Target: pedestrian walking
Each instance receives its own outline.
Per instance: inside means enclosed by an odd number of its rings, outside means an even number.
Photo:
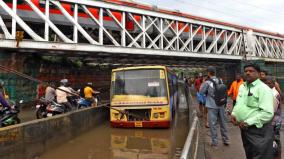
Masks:
[[[194,86],[196,90],[196,94],[197,100],[199,104],[199,117],[203,117],[204,115],[205,110],[204,109],[205,101],[203,95],[199,93],[200,88],[203,82],[203,77],[201,73],[199,73],[199,75],[196,79],[194,83]]]
[[[209,78],[208,80],[203,83],[200,89],[200,93],[206,96],[206,100],[205,105],[207,107],[208,111],[208,118],[211,136],[211,140],[212,140],[211,146],[215,147],[218,146],[217,131],[217,123],[218,121],[220,125],[220,129],[223,142],[224,145],[229,145],[229,140],[227,126],[225,120],[225,107],[224,109],[225,104],[221,106],[217,105],[214,98],[216,89],[216,83],[221,83],[222,81],[215,76],[216,72],[216,71],[215,67],[210,66],[207,70]],[[228,92],[224,92],[225,96]]]
[[[232,83],[228,92],[228,96],[231,96],[231,98],[233,101],[233,106],[235,106],[236,100],[238,93],[239,88],[242,83],[243,85],[243,80],[241,76],[241,74],[237,73],[236,76],[235,82],[234,80],[233,83]]]
[[[248,64],[244,66],[246,82],[240,86],[238,95],[235,106],[232,112],[231,119],[232,123],[240,127],[241,134],[244,150],[245,148],[246,158],[249,159],[269,159],[273,158],[272,146],[273,142],[273,131],[271,123],[274,114],[273,105],[273,95],[271,89],[259,79],[260,69],[258,65],[254,64]]]

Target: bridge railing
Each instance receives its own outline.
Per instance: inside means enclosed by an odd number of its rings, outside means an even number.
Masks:
[[[132,48],[162,50],[172,51],[173,56],[177,55],[195,53],[205,54],[217,56],[231,55],[241,57],[244,51],[244,47],[243,43],[247,41],[251,48],[247,55],[255,57],[284,58],[284,38],[276,36],[256,32],[249,38],[246,30],[234,26],[224,25],[183,16],[179,13],[169,13],[159,12],[146,8],[142,9],[138,8],[99,1],[81,0],[82,1],[72,0],[0,0],[0,25],[3,33],[4,39],[17,39],[17,31],[21,30],[25,31],[24,38],[34,41],[53,42],[57,42],[70,44],[75,43],[87,43],[91,45],[102,46],[115,46],[119,48]]]

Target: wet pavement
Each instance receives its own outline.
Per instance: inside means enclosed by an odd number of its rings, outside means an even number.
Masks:
[[[205,128],[206,127],[203,128],[204,132],[203,133],[205,136],[207,154],[207,158],[210,159],[245,159],[245,152],[243,148],[240,132],[239,128],[235,126],[234,126],[230,123],[228,123],[229,132],[230,142],[230,146],[226,146],[222,144],[221,136],[220,135],[220,131],[218,131],[219,135],[218,140],[219,140],[219,144],[217,150],[216,148],[212,148],[209,144],[211,143],[210,133],[209,129]],[[282,126],[281,137],[281,142],[283,146],[284,144],[284,130]],[[282,157],[281,155],[276,159],[283,159],[284,157],[282,153]],[[284,149],[282,145],[282,150],[280,151],[284,152]]]
[[[205,126],[203,120],[201,124],[202,128],[202,135],[205,139],[205,145],[207,154],[206,157],[208,159],[245,159],[245,152],[243,148],[241,136],[240,131],[240,129],[232,124],[231,124],[228,119],[228,126],[230,141],[230,145],[228,146],[223,145],[220,133],[220,131],[219,126],[217,130],[218,136],[219,144],[217,148],[212,148],[210,145],[211,141],[210,132],[209,128],[205,128]],[[282,125],[281,136],[281,141],[282,145],[284,144],[284,125]],[[283,153],[281,157],[281,155],[274,159],[282,159],[284,158]],[[283,145],[282,150],[280,151],[284,152],[284,146]]]

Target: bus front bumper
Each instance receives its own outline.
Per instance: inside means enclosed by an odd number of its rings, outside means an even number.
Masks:
[[[130,128],[135,127],[152,128],[169,128],[170,126],[170,121],[111,121],[111,126],[114,127],[119,127]]]

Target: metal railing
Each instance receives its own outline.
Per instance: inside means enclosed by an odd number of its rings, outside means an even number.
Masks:
[[[115,4],[100,1],[80,0],[40,0],[36,1],[28,0],[16,0],[8,1],[0,0],[0,27],[4,34],[4,39],[16,39],[16,33],[21,27],[30,38],[29,44],[25,39],[26,45],[20,45],[17,47],[33,47],[32,42],[47,42],[51,43],[58,42],[50,37],[55,34],[62,46],[51,45],[49,49],[58,48],[76,50],[76,46],[68,47],[62,44],[67,44],[87,42],[91,46],[115,46],[115,50],[111,52],[125,52],[125,50],[132,48],[147,50],[157,50],[151,54],[163,55],[167,51],[171,51],[169,55],[176,56],[190,56],[194,53],[198,53],[200,56],[216,58],[241,59],[244,46],[243,41],[249,44],[249,50],[247,56],[280,59],[284,59],[284,38],[281,36],[277,36],[258,32],[248,35],[248,31],[237,27],[210,22],[172,14],[168,14],[152,10],[148,10],[127,6],[122,6]],[[101,47],[97,49],[89,48],[85,46],[80,50],[88,50],[105,51]],[[13,43],[5,42],[0,47],[15,47]],[[41,43],[37,43],[37,48],[42,49],[48,46]],[[26,9],[20,9],[20,5]],[[64,23],[64,29],[61,28]],[[133,53],[133,50],[128,51]],[[38,27],[33,26],[38,25]]]
[[[199,120],[197,116],[197,112],[196,109],[193,104],[193,99],[190,92],[191,92],[190,87],[187,85],[186,84],[185,90],[185,94],[187,98],[188,107],[189,111],[189,131],[181,154],[180,159],[200,159],[205,157],[205,151],[204,142],[200,137],[200,129]]]
[[[180,159],[187,159],[191,158],[192,159],[196,159],[198,155],[197,156],[198,151],[199,139],[199,132],[198,121],[198,117],[195,115],[194,116],[194,120],[190,128],[190,130],[185,143],[184,145]],[[193,113],[195,114],[197,113]]]

